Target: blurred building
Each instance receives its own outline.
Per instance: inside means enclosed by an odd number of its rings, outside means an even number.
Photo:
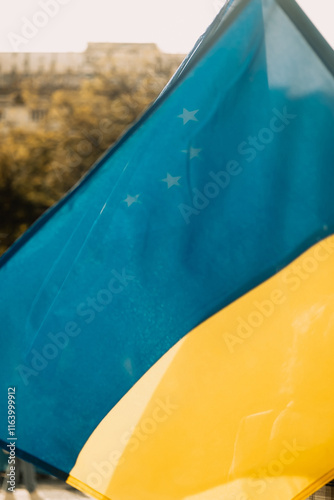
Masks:
[[[334,481],[333,481],[328,484],[309,497],[307,500],[334,500]]]
[[[113,68],[129,71],[136,65],[144,67],[149,63],[154,65],[156,69],[169,62],[181,62],[182,56],[162,53],[154,43],[89,43],[85,52],[75,53],[0,53],[0,128],[5,131],[11,128],[22,127],[33,130],[39,127],[48,111],[48,95],[58,89],[77,89],[84,79],[90,79],[99,74],[112,74]],[[22,97],[21,84],[23,80],[28,80],[39,89],[43,88],[46,92],[41,92],[40,98],[32,103],[27,101]]]
[[[1,94],[1,89],[0,91],[0,124],[2,129],[5,133],[8,129],[17,128],[22,128],[30,130],[35,130],[42,123],[43,118],[48,114],[48,103],[49,101],[41,96],[38,103],[33,103],[36,105],[31,105],[25,102],[20,92],[14,93]]]
[[[171,57],[167,54],[163,55],[154,43],[89,43],[85,52],[77,53],[0,53],[0,88],[6,87],[12,83],[17,76],[33,76],[42,75],[46,78],[56,78],[56,80],[67,84],[76,83],[76,76],[91,76],[99,72],[108,72],[115,66],[128,68],[134,61],[139,59],[143,62],[161,57]]]

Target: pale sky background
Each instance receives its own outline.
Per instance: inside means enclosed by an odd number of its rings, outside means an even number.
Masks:
[[[78,51],[85,50],[87,42],[156,42],[161,49],[167,52],[188,53],[197,39],[201,35],[217,13],[224,0],[60,0],[64,5],[59,6],[59,11],[53,18],[47,15],[36,20],[42,23],[46,21],[45,27],[41,27],[28,42],[19,46],[19,52]],[[51,3],[57,0],[0,0],[0,52],[11,52],[13,48],[8,38],[10,32],[21,35],[25,17],[31,21],[41,9],[40,2]],[[329,41],[334,47],[334,32],[333,28],[334,0],[298,0]]]

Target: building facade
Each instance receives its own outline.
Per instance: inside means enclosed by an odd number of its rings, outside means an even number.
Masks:
[[[151,43],[136,44],[132,43],[89,43],[84,53],[0,53],[0,130],[5,131],[19,127],[35,131],[42,123],[48,112],[48,99],[42,93],[37,103],[26,102],[20,91],[21,82],[28,79],[39,88],[44,87],[50,94],[53,90],[62,89],[77,89],[84,79],[90,79],[99,74],[111,74],[114,68],[129,71],[140,64],[143,68],[148,63],[158,66],[169,62],[181,62],[183,56],[165,54],[161,52],[155,44]]]

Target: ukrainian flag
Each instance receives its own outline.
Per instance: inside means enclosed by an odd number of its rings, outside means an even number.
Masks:
[[[16,389],[16,454],[42,466],[78,488],[104,500],[302,500],[334,477],[334,79],[334,54],[292,0],[236,0],[227,4],[150,110],[61,202],[45,215],[2,257],[0,275],[2,348],[0,390],[4,402],[9,387]],[[5,448],[10,441],[6,405],[0,404],[0,444]]]

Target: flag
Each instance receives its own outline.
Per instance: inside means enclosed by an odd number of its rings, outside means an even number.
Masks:
[[[259,500],[302,500],[334,477],[334,365],[331,358],[334,346],[334,170],[334,64],[331,50],[292,0],[236,0],[224,8],[158,100],[142,118],[65,198],[46,214],[2,257],[0,272],[2,350],[1,355],[1,393],[15,409],[1,405],[0,424],[1,444],[99,499],[126,500]]]

